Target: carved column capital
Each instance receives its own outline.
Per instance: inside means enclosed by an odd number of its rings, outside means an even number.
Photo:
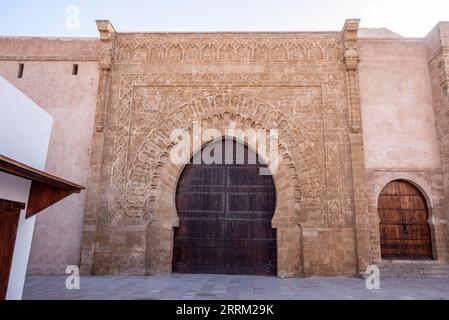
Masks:
[[[360,60],[357,48],[352,47],[350,48],[346,48],[343,56],[345,65],[347,71],[351,71],[352,70],[354,71],[358,69],[358,67]]]
[[[99,31],[101,43],[100,64],[100,69],[109,71],[111,67],[113,58],[113,52],[114,36],[116,32],[113,26],[110,21],[106,20],[97,20],[96,22],[98,31]]]
[[[350,128],[352,133],[357,134],[361,134],[362,130],[361,115],[361,110],[358,73],[358,67],[360,60],[357,43],[358,39],[358,33],[360,21],[359,19],[351,19],[346,21],[342,31],[343,51],[343,62],[346,70],[346,74],[348,91],[348,97],[350,117]]]
[[[109,20],[96,20],[97,28],[100,34],[100,38],[102,41],[105,40],[111,40],[112,34],[116,33],[115,29],[112,24]]]

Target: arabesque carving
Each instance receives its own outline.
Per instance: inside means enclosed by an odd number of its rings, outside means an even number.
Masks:
[[[342,269],[353,263],[353,215],[351,167],[346,72],[343,62],[342,37],[337,33],[240,34],[115,34],[112,75],[102,167],[100,196],[96,222],[94,257],[90,262],[96,274],[118,273],[147,274],[171,272],[172,229],[177,226],[177,214],[174,200],[177,182],[184,166],[171,163],[170,154],[175,142],[169,140],[173,129],[191,129],[194,122],[201,123],[202,129],[215,128],[224,136],[226,128],[278,130],[280,161],[277,172],[273,173],[277,195],[277,205],[272,224],[278,233],[278,275],[294,276],[322,271],[305,263],[305,259],[326,259],[326,251],[320,252],[318,245],[303,252],[303,235],[310,248],[310,235],[325,238],[318,240],[333,243],[344,236],[345,266],[334,267]]]

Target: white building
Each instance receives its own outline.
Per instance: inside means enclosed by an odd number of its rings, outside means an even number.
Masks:
[[[51,116],[21,92],[0,76],[0,236],[1,240],[0,255],[0,299],[21,299],[26,273],[35,222],[35,215],[46,207],[74,192],[78,192],[83,188],[40,171],[44,169],[52,128],[53,120]]]

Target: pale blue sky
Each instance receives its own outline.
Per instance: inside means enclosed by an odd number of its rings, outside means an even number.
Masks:
[[[94,19],[109,19],[118,31],[290,31],[319,31],[340,30],[346,18],[361,18],[363,27],[385,27],[405,36],[418,37],[425,36],[438,21],[449,20],[449,0],[275,0],[167,0],[163,1],[147,0],[0,0],[0,35],[45,36],[97,36]],[[66,7],[73,4],[80,8],[80,29],[72,30],[66,28]]]

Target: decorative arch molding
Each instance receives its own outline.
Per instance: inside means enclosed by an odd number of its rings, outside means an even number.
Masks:
[[[301,195],[300,177],[306,177],[306,172],[310,171],[319,172],[318,161],[315,155],[307,152],[308,148],[313,142],[306,136],[295,125],[279,112],[272,107],[261,103],[256,99],[246,96],[232,96],[233,103],[225,103],[225,107],[217,108],[214,102],[223,98],[221,94],[216,95],[208,95],[174,108],[168,112],[170,120],[157,130],[152,130],[146,137],[133,158],[128,175],[128,184],[126,192],[127,203],[126,208],[126,214],[131,217],[141,218],[147,216],[150,220],[154,220],[156,198],[155,194],[162,184],[167,183],[168,177],[162,177],[166,171],[171,172],[176,169],[169,160],[170,152],[175,143],[170,140],[170,133],[177,128],[185,128],[191,133],[193,129],[192,125],[194,121],[201,123],[203,131],[211,128],[219,130],[222,136],[226,136],[226,129],[231,128],[244,130],[251,129],[261,130],[268,132],[271,128],[280,130],[279,138],[280,167],[278,173],[282,174],[287,173],[281,182],[286,179],[290,179],[289,183],[293,188],[293,197],[296,207],[295,212],[299,214]],[[231,105],[238,105],[238,101],[243,102],[251,101],[269,110],[255,110],[249,115],[245,112]],[[144,194],[148,184],[151,188],[150,194],[145,195],[145,199],[137,200],[138,196]],[[198,101],[209,108],[194,108]],[[302,155],[297,160],[292,154]],[[294,141],[284,138],[294,136]],[[288,148],[293,143],[293,152]],[[297,170],[297,162],[302,170]],[[172,170],[165,168],[170,165]],[[148,211],[142,212],[143,207]],[[148,163],[155,163],[149,167]],[[314,177],[310,174],[309,179]],[[132,203],[136,200],[140,202]]]
[[[277,187],[276,190],[280,197],[278,198],[280,203],[288,203],[293,201],[296,204],[294,214],[300,215],[299,207],[301,200],[301,189],[298,175],[293,156],[292,156],[282,140],[279,144],[280,158],[278,170],[273,176]],[[151,180],[151,184],[157,191],[162,188],[170,190],[169,193],[173,200],[166,204],[172,208],[178,178],[184,168],[184,165],[176,165],[169,161],[164,161],[166,156],[169,154],[173,144],[169,144],[166,149],[162,151],[158,163],[164,163],[165,165],[156,167]],[[226,112],[222,113],[215,113],[201,119],[201,123],[207,123],[207,126],[201,127],[205,130],[212,128],[216,128],[220,131],[221,137],[227,137],[226,130],[226,124],[229,120],[235,123],[237,129],[258,128],[264,130],[268,130],[259,124],[252,121],[253,126],[248,127],[244,127],[245,123],[249,118],[241,117],[232,113]],[[279,208],[277,208],[273,222],[276,226],[277,221],[288,221],[288,224],[298,224],[300,220],[292,219],[286,219],[279,214]],[[151,204],[157,206],[150,208],[151,212],[157,212],[160,208],[160,204],[150,200]],[[168,175],[164,180],[164,185],[159,178],[163,173],[167,171]],[[190,159],[198,150],[191,150]],[[175,217],[173,226],[177,226],[177,218]],[[211,141],[205,141],[201,147],[203,147]],[[281,192],[289,189],[289,192]],[[157,220],[158,216],[153,218]],[[192,127],[188,129],[191,131]]]
[[[395,259],[404,260],[423,259],[430,260],[434,259],[433,245],[430,218],[431,205],[429,203],[428,196],[424,193],[422,188],[414,182],[406,179],[394,179],[384,185],[378,196],[377,209],[379,222],[381,250],[381,255],[383,259]]]
[[[441,235],[444,231],[439,226],[438,218],[440,214],[438,201],[439,197],[439,190],[435,188],[433,180],[436,176],[430,172],[387,171],[373,171],[369,173],[369,187],[368,192],[370,231],[370,238],[375,239],[371,243],[371,259],[374,263],[378,263],[382,262],[380,244],[380,233],[379,226],[380,220],[378,214],[378,198],[382,191],[390,182],[397,181],[404,181],[409,183],[418,189],[423,196],[427,204],[429,218],[428,220],[430,227],[434,259],[440,260],[441,248],[444,248],[444,241],[441,241]]]
[[[127,192],[135,186],[148,183],[148,171],[156,172],[151,181],[153,187],[160,178],[157,173],[157,169],[165,164],[169,154],[169,149],[162,151],[165,146],[170,147],[169,134],[173,128],[186,128],[195,120],[211,121],[218,117],[230,115],[238,120],[243,121],[242,128],[257,125],[267,128],[278,128],[282,144],[280,151],[288,150],[287,155],[296,165],[302,167],[299,172],[293,169],[299,177],[310,184],[323,185],[325,178],[325,170],[321,164],[326,160],[316,158],[317,152],[311,149],[317,144],[311,138],[310,131],[316,129],[324,119],[319,120],[316,116],[300,124],[292,122],[281,112],[279,108],[247,94],[237,93],[233,87],[222,87],[218,89],[206,89],[206,93],[194,99],[179,104],[164,106],[165,110],[159,110],[154,104],[162,104],[153,86],[148,86],[149,75],[126,75],[126,82],[122,84],[121,97],[116,119],[117,125],[117,132],[114,144],[114,153],[111,200],[109,202],[109,219],[117,224],[122,216],[127,215],[131,218],[140,218],[144,216],[141,211],[142,203],[137,207],[133,207],[132,202],[143,195],[141,189],[138,194]],[[315,103],[313,95],[318,93],[322,104],[322,88],[318,86],[306,86],[301,88],[316,92],[300,97],[300,101],[295,101],[296,105],[306,110]],[[318,200],[320,209],[315,210],[316,215],[314,219],[317,223],[325,221],[324,196],[309,192],[307,196],[312,207],[316,208]],[[164,121],[149,130],[147,121],[155,110],[164,114]],[[325,84],[329,79],[315,75],[313,82]],[[151,96],[151,106],[138,98],[141,96]],[[131,203],[125,204],[120,198],[126,194]],[[135,139],[135,146],[131,145],[132,137],[141,134],[140,138]],[[298,162],[294,160],[292,154],[302,155]],[[154,141],[153,149],[149,148],[149,141]],[[329,142],[338,143],[334,138],[329,137]],[[141,90],[151,90],[143,94],[138,92]],[[134,162],[131,166],[127,163],[130,159]],[[131,149],[144,148],[136,152]],[[152,166],[147,165],[151,159]],[[148,196],[150,202],[153,197]]]
[[[258,99],[243,95],[239,96],[226,94],[209,94],[169,110],[167,118],[172,120],[161,128],[149,132],[133,157],[127,179],[128,183],[125,196],[126,206],[126,214],[131,218],[143,219],[148,222],[147,235],[164,232],[169,244],[173,244],[173,227],[177,227],[179,222],[175,204],[176,186],[185,165],[173,164],[168,157],[176,142],[170,141],[170,134],[174,128],[184,128],[191,132],[193,131],[193,121],[199,121],[203,130],[214,128],[218,130],[223,138],[227,136],[226,129],[231,128],[244,130],[249,129],[259,129],[267,132],[272,128],[279,129],[279,157],[278,169],[273,176],[277,193],[277,205],[271,225],[278,230],[278,265],[279,275],[303,275],[302,254],[302,229],[299,221],[307,219],[307,213],[303,208],[303,200],[306,196],[300,183],[302,179],[315,179],[317,186],[320,172],[318,158],[311,152],[306,152],[313,142],[298,128],[282,114],[270,105],[261,103]],[[147,246],[147,273],[155,272],[151,262],[157,257],[158,251],[154,246]],[[263,106],[264,112],[246,107],[239,111],[239,106],[249,102],[253,105]],[[294,260],[296,264],[286,263],[292,255],[297,256]],[[190,158],[199,150],[190,150]],[[172,249],[166,259],[171,261]],[[293,131],[295,135],[295,141],[290,140]],[[297,239],[295,244],[291,244],[292,237]],[[295,158],[292,153],[300,156]],[[148,162],[155,165],[147,166]],[[203,146],[210,142],[206,141]]]
[[[429,212],[429,221],[431,224],[434,219],[432,212],[433,204],[432,187],[429,183],[426,178],[421,176],[414,173],[409,173],[404,172],[400,173],[395,173],[382,177],[382,179],[378,180],[375,186],[374,193],[378,196],[382,191],[390,182],[397,181],[404,181],[409,183],[416,187],[422,194],[426,201]]]
[[[299,180],[295,172],[296,168],[287,150],[280,143],[281,152],[278,171],[272,175],[276,190],[277,203],[271,226],[277,230],[277,238],[278,274],[282,276],[303,275],[302,249],[302,230],[300,223],[299,215],[306,213],[300,211],[300,207]],[[154,192],[149,201],[149,210],[154,213],[152,221],[148,225],[148,235],[161,232],[161,230],[165,230],[170,246],[170,253],[167,258],[167,262],[171,262],[172,258],[173,236],[173,228],[179,226],[179,218],[176,209],[175,201],[176,199],[176,190],[179,179],[186,165],[179,165],[169,162],[165,167],[161,167],[161,173],[165,173],[164,179],[160,179],[159,183],[155,185]],[[147,247],[147,272],[151,273],[155,272],[153,267],[151,261],[158,257],[154,247]],[[224,120],[226,116],[222,116],[217,122],[211,122],[223,129]],[[193,157],[199,150],[212,141],[207,141],[197,150],[192,150],[189,158]],[[287,263],[289,258],[297,262],[293,266]],[[222,138],[227,138],[226,133],[221,130]],[[291,243],[292,238],[296,238],[296,243]],[[169,153],[169,146],[163,154]],[[205,120],[210,119],[210,117],[202,119]],[[157,202],[152,200],[157,198]]]
[[[319,274],[318,260],[308,264],[309,271],[304,271],[302,243],[303,229],[309,238],[322,235],[309,232],[318,227],[326,237],[333,237],[335,228],[346,231],[352,228],[352,205],[346,200],[351,197],[352,187],[351,181],[347,179],[349,158],[348,120],[344,74],[339,66],[334,64],[314,65],[299,65],[294,73],[188,73],[159,74],[155,73],[132,74],[119,72],[112,82],[112,88],[118,88],[110,98],[105,134],[101,181],[95,230],[95,236],[104,246],[98,250],[91,244],[95,255],[92,263],[94,272],[106,274],[124,268],[132,273],[165,274],[170,272],[173,238],[173,227],[177,225],[173,191],[182,168],[171,165],[169,159],[173,144],[169,139],[172,128],[190,128],[194,120],[201,121],[204,127],[220,128],[220,132],[231,124],[237,128],[268,129],[275,128],[279,130],[279,143],[282,162],[274,178],[279,196],[286,198],[276,210],[272,224],[278,231],[278,275],[283,276],[300,276],[306,274]],[[111,230],[118,230],[137,242],[132,248],[125,246],[117,259],[110,255],[112,248]],[[344,268],[350,271],[354,263],[349,254]],[[313,252],[321,249],[314,245],[310,252],[311,257],[317,257]],[[116,263],[109,270],[107,261],[115,259]],[[347,245],[349,253],[353,244],[349,239]],[[139,261],[126,268],[131,262],[134,257]],[[319,259],[327,259],[319,252]]]

